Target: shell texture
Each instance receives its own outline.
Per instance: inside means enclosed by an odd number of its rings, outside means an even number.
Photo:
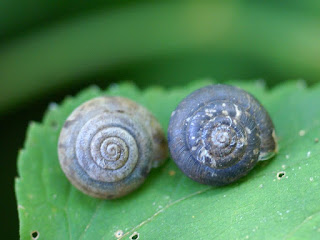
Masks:
[[[170,152],[172,157],[180,169],[190,178],[201,183],[212,185],[225,185],[233,182],[244,176],[256,165],[257,161],[271,158],[277,152],[277,146],[274,127],[270,117],[261,104],[250,94],[236,87],[218,84],[205,87],[197,90],[185,98],[178,106],[172,114],[170,121],[168,132],[168,139]]]
[[[110,199],[120,197],[126,195],[141,185],[149,173],[151,168],[159,166],[167,157],[167,143],[162,130],[159,124],[149,111],[132,101],[122,97],[99,97],[86,102],[74,110],[67,119],[60,133],[58,148],[58,153],[61,167],[64,172],[73,185],[83,192],[94,197]]]

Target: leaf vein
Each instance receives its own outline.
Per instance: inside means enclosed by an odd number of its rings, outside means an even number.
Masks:
[[[313,219],[313,217],[319,214],[320,214],[320,211],[317,211],[317,212],[307,217],[298,225],[293,229],[283,238],[284,240],[288,239],[293,236],[293,234],[299,230],[304,224]]]
[[[99,204],[96,205],[96,208],[86,227],[82,233],[79,238],[79,240],[83,239],[84,236],[87,231],[91,225],[94,219],[98,212],[98,211],[102,206],[104,202],[102,199]]]
[[[204,189],[190,194],[176,200],[166,205],[166,206],[155,213],[150,217],[140,223],[124,234],[123,235],[119,240],[124,238],[126,236],[135,231],[144,225],[150,222],[157,216],[169,208],[183,201],[193,197],[197,195],[199,195],[213,188],[214,187],[208,187]]]

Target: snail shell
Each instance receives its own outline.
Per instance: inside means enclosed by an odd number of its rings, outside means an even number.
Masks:
[[[75,187],[87,194],[94,197],[110,199],[120,197],[129,193],[141,185],[150,171],[151,167],[158,167],[167,157],[167,145],[165,137],[159,124],[149,111],[132,101],[128,99],[120,97],[99,97],[86,102],[74,110],[67,119],[60,133],[58,148],[58,153],[61,167],[67,177]]]
[[[181,170],[190,178],[201,183],[212,185],[225,185],[231,183],[244,176],[256,165],[257,161],[271,158],[277,152],[277,146],[274,127],[271,119],[266,111],[263,107],[253,96],[241,89],[227,85],[212,85],[197,90],[185,98],[178,106],[172,114],[170,121],[168,132],[168,139],[170,152],[173,159]]]

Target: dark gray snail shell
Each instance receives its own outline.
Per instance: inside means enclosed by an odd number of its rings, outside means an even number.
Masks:
[[[245,91],[233,86],[219,84],[205,87],[197,90],[185,98],[172,113],[168,130],[168,140],[171,156],[178,166],[187,176],[196,181],[204,184],[220,186],[231,183],[246,175],[256,164],[260,160],[265,160],[271,158],[277,151],[277,146],[274,127],[272,121],[267,112],[259,102],[251,95]]]
[[[99,97],[86,102],[74,110],[67,119],[60,133],[58,148],[58,153],[61,167],[67,177],[73,185],[83,192],[93,197],[109,199],[121,197],[129,193],[141,185],[149,173],[151,168],[159,166],[167,157],[168,152],[166,139],[162,130],[159,124],[150,112],[143,107],[128,99],[121,97]]]

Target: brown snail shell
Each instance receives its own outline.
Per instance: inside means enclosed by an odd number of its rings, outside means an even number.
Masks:
[[[167,143],[160,125],[149,111],[131,100],[121,97],[98,97],[84,103],[74,110],[67,119],[60,133],[58,148],[58,153],[61,167],[67,177],[76,188],[93,197],[109,199],[121,197],[131,192],[142,184],[149,173],[151,168],[159,166],[167,157]]]

